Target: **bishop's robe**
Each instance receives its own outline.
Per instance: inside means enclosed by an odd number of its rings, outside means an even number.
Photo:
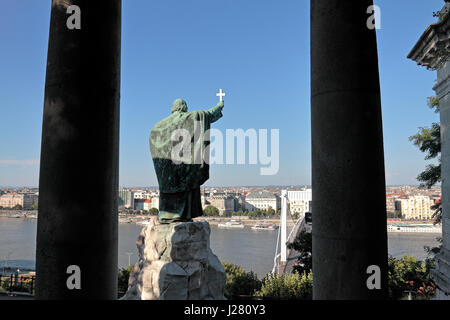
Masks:
[[[200,186],[209,178],[209,138],[209,131],[211,124],[222,117],[223,102],[220,102],[210,110],[187,112],[187,106],[185,101],[178,99],[174,102],[171,115],[157,123],[150,132],[150,149],[159,185],[160,197],[158,218],[160,223],[168,223],[176,221],[188,221],[203,214],[201,202]],[[181,156],[182,160],[173,156]],[[181,132],[182,136],[177,134]]]

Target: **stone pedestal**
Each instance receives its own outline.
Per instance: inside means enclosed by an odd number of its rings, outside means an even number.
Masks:
[[[210,225],[206,222],[183,222],[168,224],[160,224],[154,216],[147,227],[143,228],[137,242],[139,258],[130,275],[128,291],[121,300],[225,300],[224,291],[226,279],[226,273],[218,258],[210,249]]]

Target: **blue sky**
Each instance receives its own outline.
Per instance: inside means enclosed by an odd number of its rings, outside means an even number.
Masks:
[[[280,171],[274,176],[260,176],[260,165],[212,165],[208,185],[294,185],[311,183],[309,23],[309,0],[248,0],[244,1],[194,0],[123,0],[120,166],[120,186],[150,186],[157,185],[148,145],[148,136],[151,128],[159,120],[169,115],[172,102],[177,98],[185,98],[190,110],[209,108],[217,103],[216,91],[222,87],[226,93],[224,115],[214,126],[224,132],[228,129],[280,129]],[[44,86],[50,11],[50,1],[27,0],[23,1],[5,0],[0,2],[0,141],[0,186],[38,186]],[[408,137],[414,134],[419,126],[428,126],[440,118],[426,107],[426,98],[432,96],[436,73],[418,66],[406,57],[426,27],[437,20],[431,14],[443,6],[443,0],[380,0],[375,2],[381,9],[381,27],[378,36],[386,173],[387,184],[417,184],[416,176],[427,164],[422,153],[408,141]]]

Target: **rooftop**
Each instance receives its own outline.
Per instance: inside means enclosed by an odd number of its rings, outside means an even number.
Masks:
[[[259,192],[254,192],[247,195],[246,198],[249,199],[276,199],[276,198],[275,194],[269,192],[263,191],[257,191]]]

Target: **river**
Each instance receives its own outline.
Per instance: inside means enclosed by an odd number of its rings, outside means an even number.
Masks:
[[[243,229],[220,229],[211,225],[211,237],[210,242],[213,252],[222,260],[240,265],[247,271],[253,270],[260,279],[272,270],[275,248],[277,241],[277,231],[252,230],[247,227]],[[35,258],[36,231],[37,219],[24,219],[0,217],[0,268],[5,265],[5,260],[9,260],[6,265],[10,266],[14,264],[33,267]],[[436,246],[438,234],[427,234],[389,233],[388,240],[388,246],[389,254],[395,257],[399,257],[403,254],[413,255],[422,260],[426,257],[423,246]],[[137,261],[137,250],[135,242],[142,226],[131,224],[119,224],[119,266],[124,267],[128,266],[129,258],[132,265]]]

